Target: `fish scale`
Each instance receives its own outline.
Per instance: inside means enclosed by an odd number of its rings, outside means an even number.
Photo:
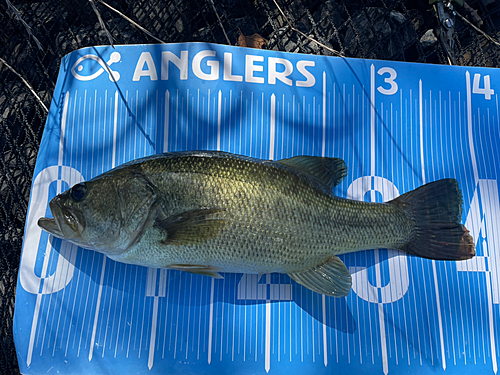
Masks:
[[[412,254],[435,259],[465,259],[474,255],[474,245],[466,229],[459,223],[461,210],[461,193],[455,180],[441,180],[424,186],[386,203],[363,202],[336,197],[331,188],[341,181],[346,171],[345,163],[340,159],[303,156],[277,161],[267,161],[221,152],[202,151],[170,153],[152,156],[125,164],[71,189],[55,198],[51,205],[55,220],[41,219],[40,225],[53,234],[101,252],[117,261],[151,267],[164,267],[218,277],[220,272],[261,273],[278,272],[287,274],[297,282],[317,292],[334,296],[347,295],[351,286],[351,275],[337,255],[356,251],[380,248],[400,249]],[[77,233],[77,228],[86,228]],[[115,225],[120,227],[116,234]]]
[[[214,167],[213,158],[188,157],[176,166],[175,160],[154,160],[153,165],[142,164],[141,168],[153,185],[158,186],[157,197],[162,201],[174,200],[183,202],[183,206],[175,209],[185,211],[195,207],[223,207],[228,209],[220,218],[236,225],[224,229],[217,237],[206,242],[203,247],[179,247],[175,252],[181,256],[165,263],[191,263],[202,260],[213,266],[224,265],[224,270],[229,269],[233,272],[271,272],[275,270],[285,272],[305,269],[324,261],[333,254],[341,254],[354,248],[361,249],[373,248],[374,240],[386,246],[392,245],[388,236],[369,229],[366,236],[355,235],[350,228],[359,224],[366,226],[368,221],[360,221],[358,215],[361,208],[357,202],[341,200],[318,189],[300,177],[294,178],[292,172],[269,162],[261,163],[264,168],[256,168],[255,163],[239,159],[224,159],[220,167]],[[376,221],[387,220],[384,216],[395,210],[389,206],[373,206],[368,204],[366,220],[371,220],[373,228],[382,225]],[[164,182],[163,174],[187,173],[175,188]],[[227,256],[232,248],[251,255],[246,258],[235,259]],[[235,199],[236,192],[245,192],[244,195],[253,199]],[[299,193],[289,193],[292,183]],[[165,235],[158,230],[156,242]],[[206,250],[212,257],[200,254]],[[255,264],[254,268],[249,268],[247,264]],[[199,193],[191,194],[192,189]],[[271,239],[280,239],[281,243],[277,241]]]

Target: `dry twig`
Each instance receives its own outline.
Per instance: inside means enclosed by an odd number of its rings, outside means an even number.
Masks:
[[[138,24],[134,21],[119,11],[108,4],[101,0],[98,0],[101,4],[105,6],[119,15],[143,32],[152,38],[161,43],[166,44],[164,41],[156,37],[150,32],[146,29]]]
[[[25,28],[28,34],[35,42],[39,50],[43,52],[43,48],[41,44],[37,38],[36,38],[32,32],[31,28],[22,18],[18,10],[13,5],[10,1],[11,0],[6,0],[6,2],[8,6],[8,8],[12,10],[15,16],[21,23]]]
[[[304,33],[293,26],[289,19],[282,10],[278,4],[276,0],[273,0],[273,1],[280,12],[288,24],[290,28],[304,37],[311,41],[312,41],[322,47],[331,52],[335,55],[337,56],[344,57],[344,55],[337,51],[327,46],[311,37],[310,37]]]
[[[220,18],[215,6],[215,5],[213,1],[214,0],[210,0],[210,2],[218,20],[219,25],[221,28],[223,32],[225,37],[228,44],[229,45],[231,45],[231,43],[228,37]]]
[[[500,47],[500,43],[473,24],[467,19],[460,14],[461,13],[456,12],[457,15],[466,23],[480,33],[486,38],[496,45]]]
[[[0,57],[0,62],[6,66],[9,69],[22,80],[22,81],[28,88],[39,102],[42,107],[45,111],[47,113],[48,113],[48,109],[40,98],[36,93],[29,83],[15,70],[4,60]]]
[[[111,46],[114,48],[114,45],[112,36],[108,30],[107,29],[96,6],[95,5],[93,0],[89,0],[90,3],[98,19],[99,23],[101,27],[105,32]]]

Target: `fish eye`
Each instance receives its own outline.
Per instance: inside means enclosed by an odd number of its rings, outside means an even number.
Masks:
[[[82,183],[76,185],[71,188],[71,192],[70,194],[72,199],[77,202],[81,201],[86,195],[87,194],[87,190],[86,186]]]

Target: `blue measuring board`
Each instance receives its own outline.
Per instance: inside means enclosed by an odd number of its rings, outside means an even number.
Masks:
[[[199,43],[84,48],[63,58],[36,165],[26,225],[16,298],[14,335],[22,374],[64,373],[69,374],[159,374],[192,373],[215,374],[366,374],[494,374],[498,373],[500,312],[500,208],[499,199],[500,133],[499,113],[500,71],[486,68],[442,66],[295,54]],[[353,289],[346,298],[324,297],[300,286],[283,274],[254,275],[226,274],[222,280],[165,269],[153,269],[117,263],[98,253],[77,247],[48,235],[37,226],[38,218],[50,215],[48,200],[68,188],[132,159],[156,153],[194,149],[219,150],[272,160],[302,155],[343,157],[350,169],[346,180],[334,190],[339,196],[378,202],[389,200],[422,184],[447,177],[456,177],[464,193],[463,221],[476,242],[477,256],[470,261],[444,262],[421,259],[391,250],[365,251],[341,257],[353,275]]]

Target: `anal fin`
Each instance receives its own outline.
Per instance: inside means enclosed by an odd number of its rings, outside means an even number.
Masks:
[[[216,267],[210,266],[197,265],[187,264],[171,264],[165,268],[173,269],[181,271],[213,277],[217,279],[224,279],[218,272],[222,270]]]
[[[336,297],[343,297],[348,295],[350,291],[352,283],[352,278],[347,268],[340,258],[333,256],[325,262],[313,268],[298,272],[287,273],[293,280],[305,287],[315,292],[329,296]]]

